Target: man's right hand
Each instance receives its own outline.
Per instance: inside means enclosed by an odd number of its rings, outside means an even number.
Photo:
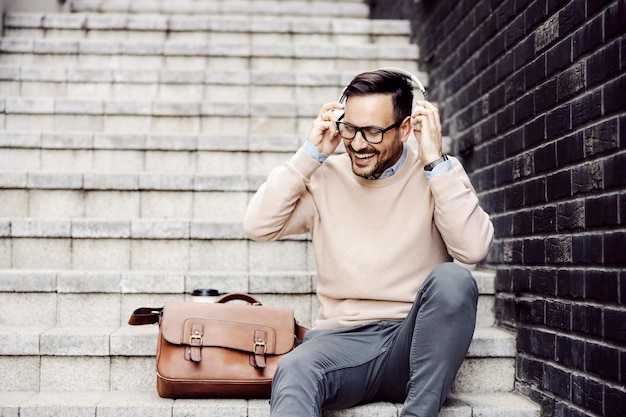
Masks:
[[[332,154],[340,143],[341,138],[337,131],[336,123],[337,118],[333,111],[335,109],[340,110],[344,109],[344,105],[337,102],[331,102],[323,105],[320,110],[318,117],[314,120],[312,128],[309,134],[308,141],[315,145],[319,152],[328,155]]]

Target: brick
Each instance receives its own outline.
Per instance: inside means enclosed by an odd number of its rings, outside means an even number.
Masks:
[[[603,16],[601,15],[592,20],[588,20],[577,30],[573,33],[573,59],[575,60],[582,55],[602,44],[603,40],[602,36],[603,26]]]
[[[594,86],[604,82],[612,75],[617,73],[620,69],[620,40],[617,40],[595,52],[589,57],[587,58],[586,71],[586,75],[588,86]]]
[[[574,305],[572,308],[572,330],[578,332],[593,336],[602,336],[602,309],[597,307],[582,305]]]
[[[581,61],[561,73],[557,77],[557,91],[558,89],[557,99],[560,103],[564,101],[582,90],[586,87],[585,68],[585,63]]]
[[[538,83],[545,79],[546,75],[546,60],[545,55],[542,54],[534,61],[529,64],[524,68],[525,78],[525,87],[528,91]]]
[[[534,40],[532,36],[530,36],[518,43],[514,48],[514,69],[516,70],[524,68],[531,60],[535,58],[534,49]]]
[[[558,14],[551,17],[543,23],[536,29],[535,34],[535,53],[537,53],[553,42],[558,39],[559,33],[559,25]]]
[[[597,382],[589,378],[583,376],[573,375],[572,378],[572,400],[574,403],[600,415],[603,413],[603,384]]]
[[[520,379],[534,385],[540,385],[543,378],[544,372],[544,364],[540,361],[532,359],[526,358],[519,358],[517,362],[517,374]]]
[[[523,153],[525,154],[517,155],[513,160],[513,179],[516,181],[520,179],[526,178],[530,177],[533,173],[533,153]]]
[[[538,208],[533,210],[533,232],[537,234],[550,233],[556,232],[557,217],[556,214],[556,206],[549,206],[547,207]]]
[[[575,408],[568,403],[557,401],[555,404],[554,417],[586,417],[585,413]]]
[[[568,231],[574,231],[583,229],[585,225],[585,220],[584,201],[578,200],[557,205],[557,229],[559,232]]]
[[[626,256],[624,255],[626,252],[626,234],[625,230],[620,232],[612,233],[604,235],[604,247],[605,263],[608,265],[626,265]]]
[[[512,281],[511,276],[511,272],[503,269],[496,270],[495,285],[496,292],[507,292],[511,291]]]
[[[586,124],[601,117],[602,113],[602,95],[601,90],[598,89],[574,99],[572,103],[572,127],[573,129]]]
[[[618,224],[618,195],[609,195],[595,198],[590,198],[585,201],[585,224],[587,229],[595,227],[608,226],[613,226]]]
[[[572,263],[572,236],[560,236],[555,238],[548,238],[546,241],[546,258],[548,263],[553,264],[557,264]]]
[[[561,298],[572,299],[580,299],[584,298],[585,282],[584,270],[578,270],[560,269],[557,273],[557,296]]]
[[[537,329],[533,329],[531,333],[531,341],[532,347],[530,351],[540,357],[548,359],[554,359],[555,353],[556,335],[552,333],[545,332]]]
[[[542,300],[531,301],[527,300],[517,300],[516,305],[516,309],[517,319],[518,323],[527,324],[536,324],[543,325],[545,321],[545,302]]]
[[[626,20],[626,4],[622,1],[616,1],[611,6],[605,13],[605,21],[604,19],[605,27],[605,36],[607,39],[617,35],[624,33],[624,23]]]
[[[508,76],[513,72],[514,66],[514,56],[512,52],[507,52],[502,58],[498,60],[495,66],[496,74],[496,80],[498,83]]]
[[[538,385],[542,382],[544,375],[544,365],[541,361],[524,358],[519,358],[518,361],[518,374],[521,379],[525,381],[534,385]]]
[[[519,352],[524,353],[530,353],[531,341],[531,328],[530,328],[521,324],[517,331],[517,336],[516,345]],[[520,360],[524,359],[524,356],[519,355]]]
[[[566,398],[570,396],[571,382],[570,373],[568,372],[548,364],[544,364],[544,375],[542,383],[542,387],[550,392]]]
[[[626,75],[622,75],[622,76],[614,80],[606,82],[602,86],[604,101],[604,108],[605,114],[610,114],[614,112],[623,110],[626,106],[626,94],[623,94],[623,91],[626,91]]]
[[[595,235],[585,234],[583,235],[576,235],[572,237],[572,263],[577,264],[594,264],[598,265],[602,264],[604,259],[603,246],[603,235]]]
[[[534,169],[534,173],[537,174],[543,173],[551,170],[557,167],[557,163],[556,146],[553,142],[547,145],[536,149],[533,153]]]
[[[510,220],[511,226],[512,236],[527,236],[532,234],[532,226],[533,228],[532,219],[532,212],[530,211],[517,212]]]
[[[559,11],[559,28],[561,35],[576,30],[580,25],[584,23],[586,18],[585,13],[585,8],[587,0],[573,0],[575,1],[570,1]]]
[[[546,251],[544,239],[525,239],[524,244],[523,255],[524,263],[531,265],[540,265],[546,263],[546,258],[545,251]]]
[[[514,120],[516,125],[521,123],[529,119],[535,115],[534,102],[535,101],[534,92],[529,93],[515,101],[514,108],[515,106]]]
[[[564,166],[572,162],[581,161],[584,159],[584,149],[583,136],[582,132],[577,132],[557,141],[556,143],[557,161],[558,166]]]
[[[547,186],[547,195],[548,201],[552,201],[560,199],[564,197],[568,197],[572,194],[571,175],[571,171],[566,170],[547,177],[546,188]]]
[[[568,67],[571,63],[572,47],[572,37],[569,36],[558,43],[546,52],[546,74],[548,77],[559,71],[561,71]]]
[[[524,185],[524,203],[527,205],[533,205],[546,202],[546,182],[545,178],[539,178],[528,181]]]
[[[497,185],[504,185],[509,184],[513,182],[513,165],[511,161],[506,161],[500,164],[495,167],[495,179]]]
[[[605,416],[610,417],[618,417],[626,415],[626,395],[623,389],[617,389],[610,386],[605,386],[604,397],[604,406]]]
[[[576,339],[566,335],[557,335],[556,342],[556,361],[568,367],[582,371],[584,370],[585,341],[580,339]]]
[[[530,289],[530,284],[531,276],[533,272],[532,269],[515,269],[511,271],[511,276],[512,284],[511,289],[513,293],[528,292]]]
[[[535,294],[539,294],[543,296],[554,296],[556,293],[557,271],[554,269],[534,269],[531,274],[530,291]]]
[[[514,241],[505,241],[502,245],[502,260],[507,263],[519,264],[524,262],[524,242],[520,240],[516,240]]]
[[[573,195],[584,193],[588,193],[603,189],[603,164],[599,161],[595,161],[581,166],[576,167],[572,172],[572,191]]]
[[[558,92],[558,87],[557,80],[554,78],[549,80],[545,83],[537,88],[535,94],[535,110],[537,113],[542,112],[552,107],[557,102]]]
[[[603,323],[604,329],[604,337],[613,341],[622,342],[626,341],[626,310],[620,310],[609,308],[604,309],[604,319]]]
[[[531,146],[535,145],[544,141],[546,137],[546,115],[541,115],[529,123],[524,126],[524,143],[526,148],[530,148]]]
[[[618,273],[614,271],[587,270],[585,274],[585,293],[587,299],[603,302],[617,302],[619,297],[618,286]]]
[[[593,342],[588,341],[586,344],[585,357],[586,371],[617,381],[619,369],[616,365],[619,361],[619,351],[616,349],[611,347],[599,345]]]
[[[566,330],[569,330],[571,325],[571,305],[569,304],[557,302],[546,302],[546,325],[550,327]]]
[[[571,105],[568,103],[548,112],[546,120],[546,138],[551,139],[565,135],[571,128]]]
[[[626,169],[623,168],[626,166],[626,153],[621,153],[604,160],[603,166],[604,174],[604,187],[608,190],[614,188],[622,188],[626,183]]]
[[[523,194],[524,184],[516,184],[509,187],[505,190],[505,206],[508,210],[523,207],[523,203],[524,193]],[[529,221],[529,228],[532,228],[532,223]]]

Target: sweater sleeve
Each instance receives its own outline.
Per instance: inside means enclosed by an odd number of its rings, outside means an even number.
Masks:
[[[451,256],[462,262],[471,264],[479,262],[486,257],[492,245],[494,229],[487,213],[480,207],[478,198],[463,167],[458,160],[450,158],[453,162],[453,170],[430,180],[429,184],[435,203],[435,222]]]
[[[254,240],[265,241],[275,240],[288,235],[310,232],[315,214],[315,208],[312,197],[306,188],[313,173],[322,165],[307,154],[304,150],[300,149],[289,161],[271,171],[268,177],[251,199],[244,217],[243,225],[245,233]]]

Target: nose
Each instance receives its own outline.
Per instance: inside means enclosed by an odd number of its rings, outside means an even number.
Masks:
[[[350,146],[356,151],[358,151],[364,149],[368,147],[368,142],[365,140],[361,131],[358,131],[355,136],[352,140]]]

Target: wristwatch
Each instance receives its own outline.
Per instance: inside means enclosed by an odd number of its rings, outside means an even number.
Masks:
[[[424,166],[424,170],[427,171],[432,171],[435,167],[436,166],[448,160],[448,159],[447,155],[443,154],[442,157]]]

